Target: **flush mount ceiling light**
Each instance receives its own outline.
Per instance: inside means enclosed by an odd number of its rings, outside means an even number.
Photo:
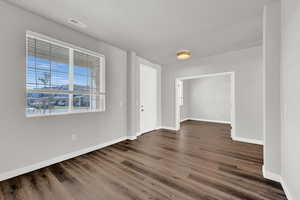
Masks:
[[[78,20],[74,19],[75,18],[70,18],[69,20],[68,18],[68,23],[69,23],[75,26],[82,28],[86,28],[87,26],[87,25]]]
[[[191,58],[191,52],[187,50],[183,50],[181,51],[180,51],[176,53],[178,61],[179,60],[185,60]]]

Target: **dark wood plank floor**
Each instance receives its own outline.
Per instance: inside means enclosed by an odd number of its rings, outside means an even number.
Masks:
[[[277,200],[286,199],[280,184],[263,178],[261,173],[263,150],[262,146],[231,141],[230,135],[230,126],[222,124],[188,121],[182,124],[181,130],[177,133],[164,130],[155,131],[144,135],[133,141],[125,141],[97,151],[21,176],[6,181],[0,182],[0,200],[10,200],[14,199],[23,200],[144,200],[230,200]]]

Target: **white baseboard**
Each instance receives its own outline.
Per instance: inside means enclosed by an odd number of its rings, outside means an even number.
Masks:
[[[220,123],[227,124],[231,124],[231,122],[229,121],[213,120],[208,119],[194,118],[188,118],[188,120],[201,121],[207,122]]]
[[[263,145],[263,141],[259,140],[244,138],[240,137],[232,136],[232,139],[235,141],[243,142],[248,143]],[[190,120],[198,121],[211,122],[216,123],[231,124],[231,122],[227,121],[211,120],[206,119],[194,118],[187,118]]]
[[[254,139],[251,139],[239,137],[234,136],[231,138],[235,141],[243,142],[248,143],[254,144],[263,145],[263,141]]]
[[[94,146],[90,147],[74,152],[59,156],[55,158],[48,160],[44,161],[31,165],[21,168],[20,168],[10,171],[0,174],[0,181],[1,181],[18,176],[29,172],[43,168],[51,165],[57,163],[76,157],[93,151],[103,148],[110,145],[118,143],[130,138],[125,137],[125,136],[117,139],[116,139]]]
[[[280,175],[269,171],[265,169],[265,166],[262,167],[263,175],[265,178],[266,178],[280,183],[281,181],[281,177]]]
[[[160,127],[155,127],[157,128],[145,130],[142,132],[137,133],[137,136],[139,136],[143,134],[148,133],[152,131],[154,131],[160,129]]]
[[[289,190],[288,191],[288,187],[286,183],[281,176],[281,175],[271,172],[265,169],[264,165],[263,168],[263,174],[264,178],[275,181],[281,183],[282,186],[286,196],[287,196],[288,200],[295,200],[295,198],[293,198]]]
[[[172,127],[163,126],[158,129],[165,129],[174,131],[178,131],[179,129]]]
[[[263,145],[263,141],[259,140],[244,138],[240,137],[232,136],[232,139],[235,141],[243,142],[248,143]],[[220,123],[227,124],[231,124],[231,122],[230,121],[226,121],[212,120],[205,119],[195,118],[188,118],[188,120],[201,121],[207,122]]]
[[[183,122],[189,120],[189,118],[184,118],[186,119],[183,119],[179,122]]]
[[[132,140],[138,139],[137,138],[137,136],[128,136],[127,139]]]
[[[289,200],[295,200],[297,199],[293,198],[289,190],[288,191],[288,186],[284,180],[283,179],[282,177],[281,179],[281,184],[286,195],[288,199]]]

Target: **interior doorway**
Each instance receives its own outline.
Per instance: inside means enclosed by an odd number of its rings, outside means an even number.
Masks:
[[[158,117],[157,119],[158,113],[157,114],[158,109],[158,73],[157,69],[154,68],[143,64],[140,64],[140,130],[139,135],[148,132],[155,130],[157,127]]]
[[[179,130],[180,128],[180,124],[183,119],[187,119],[205,121],[209,121],[219,123],[226,123],[231,124],[232,129],[231,132],[231,137],[234,138],[235,136],[236,125],[235,120],[235,76],[234,72],[223,72],[225,73],[207,74],[202,75],[187,77],[181,77],[176,79],[175,84],[176,92],[175,109],[176,129]],[[218,78],[219,77],[220,81],[226,77],[228,85],[228,91],[221,91],[226,97],[226,105],[223,112],[224,114],[225,110],[228,117],[225,117],[226,120],[216,120],[212,118],[206,117],[195,117],[195,112],[196,108],[194,107],[191,109],[193,114],[191,114],[187,117],[183,117],[183,111],[182,107],[187,103],[184,96],[186,87],[184,86],[186,82],[193,82],[193,84],[198,80],[206,78]],[[188,103],[192,105],[196,103],[200,104],[204,101],[210,105],[204,107],[209,107],[220,115],[219,108],[215,102],[219,101],[218,96],[218,91],[209,91],[210,89],[205,88],[205,85],[203,86],[206,92],[202,89],[194,90],[195,86],[188,86],[193,89],[189,96],[193,95],[199,98],[193,101],[189,100]],[[213,95],[212,100],[208,98],[201,98],[199,99],[200,95],[204,96],[208,93]]]

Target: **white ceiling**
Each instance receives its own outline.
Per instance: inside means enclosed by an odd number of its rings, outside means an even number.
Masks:
[[[137,54],[150,60],[162,64],[174,64],[181,61],[177,61],[175,57],[176,52],[181,49],[187,49],[192,51],[194,59],[220,53],[249,47],[261,44],[262,36],[262,21],[263,5],[273,0],[7,0],[26,9],[60,23],[70,26],[66,21],[70,18],[75,18],[86,24],[88,27],[84,29],[73,27],[73,28],[127,50],[132,50],[137,52]]]

